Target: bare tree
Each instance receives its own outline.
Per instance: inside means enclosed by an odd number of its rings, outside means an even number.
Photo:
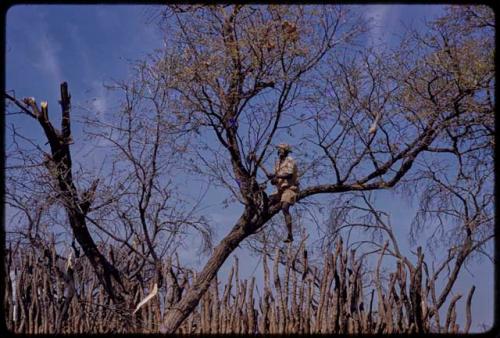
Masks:
[[[261,228],[279,210],[277,205],[259,204],[260,192],[256,183],[259,164],[269,153],[269,145],[284,132],[293,131],[295,125],[310,125],[310,133],[302,136],[304,141],[318,149],[309,160],[311,179],[304,175],[299,200],[316,195],[392,188],[405,177],[415,179],[411,170],[418,159],[431,152],[436,157],[442,145],[448,142],[447,132],[474,123],[476,117],[468,112],[474,106],[485,107],[478,112],[488,117],[492,109],[483,93],[491,92],[493,75],[491,54],[485,53],[478,66],[466,70],[474,76],[474,81],[466,80],[455,68],[465,72],[466,63],[457,61],[459,45],[455,45],[456,52],[450,52],[451,30],[442,28],[439,22],[431,26],[431,36],[405,39],[398,53],[385,55],[377,51],[357,53],[344,49],[362,29],[359,22],[346,20],[347,13],[339,7],[216,6],[189,10],[189,17],[174,8],[172,18],[179,29],[172,43],[182,49],[181,59],[184,66],[178,74],[185,80],[174,89],[179,92],[185,117],[211,128],[226,154],[227,165],[207,166],[230,188],[245,207],[243,214],[230,232],[216,248],[191,289],[180,301],[179,308],[166,314],[163,331],[173,332],[196,304],[220,266],[231,252],[241,241]],[[223,163],[218,152],[216,158],[205,159],[202,164]],[[433,37],[443,42],[422,49]],[[449,59],[435,63],[429,61],[437,55]],[[232,177],[238,185],[228,184],[227,177]],[[491,36],[486,35],[482,43],[491,43]],[[485,49],[467,48],[468,53]],[[257,158],[246,156],[255,153]]]
[[[171,237],[161,235],[166,230],[175,233],[179,227],[165,224],[169,195],[165,186],[161,187],[162,170],[174,171],[174,161],[189,174],[205,178],[207,183],[227,189],[226,202],[239,202],[244,210],[230,230],[213,250],[206,264],[193,278],[188,289],[164,315],[160,332],[174,333],[203,298],[223,263],[242,241],[263,230],[281,209],[278,202],[270,201],[262,186],[265,176],[259,169],[270,157],[273,143],[292,138],[301,171],[301,190],[297,200],[302,204],[313,201],[317,195],[335,195],[393,188],[422,193],[421,213],[414,226],[424,226],[422,215],[432,215],[436,199],[432,189],[445,185],[447,192],[440,195],[441,201],[452,197],[459,202],[452,214],[462,232],[456,239],[457,247],[444,264],[454,261],[455,266],[444,289],[435,297],[433,310],[424,313],[419,304],[423,296],[417,287],[399,304],[408,308],[413,325],[411,330],[425,333],[424,316],[435,316],[447,298],[465,259],[491,239],[491,182],[489,157],[493,149],[494,84],[492,16],[485,7],[468,7],[463,11],[451,9],[449,14],[431,24],[427,35],[408,34],[397,51],[362,49],[357,44],[366,28],[357,13],[344,6],[217,5],[213,6],[170,6],[164,11],[165,47],[140,66],[135,81],[118,85],[125,95],[125,102],[116,124],[110,125],[94,119],[89,121],[93,134],[109,141],[118,155],[112,173],[126,179],[109,181],[110,193],[92,218],[87,216],[95,200],[97,181],[83,194],[78,193],[71,175],[69,116],[69,95],[62,90],[63,120],[61,133],[48,120],[46,103],[39,108],[31,98],[22,102],[6,94],[25,114],[38,119],[50,144],[52,153],[48,163],[73,231],[109,295],[121,302],[126,294],[118,270],[98,250],[88,230],[88,221],[106,233],[108,209],[117,215],[123,229],[117,236],[108,231],[108,235],[155,266],[158,283],[162,256],[175,249],[169,245]],[[368,205],[368,214],[375,218],[377,230],[388,236],[393,246],[372,240],[381,258],[388,251],[408,267],[412,286],[422,284],[423,253],[419,250],[417,263],[412,263],[398,252],[394,236],[376,218],[377,212]],[[453,183],[442,180],[450,174],[444,167],[437,171],[433,163],[442,159],[459,162],[459,175]],[[201,217],[190,223],[181,214],[179,221],[202,231],[207,239],[206,223]],[[162,149],[183,149],[182,156],[162,157]],[[479,188],[465,197],[472,182],[479,183]],[[407,279],[399,271],[390,284]],[[380,301],[379,314],[391,315]],[[130,243],[135,236],[140,243],[140,250]],[[442,270],[437,269],[430,278],[433,283]],[[331,241],[324,244],[331,247],[336,233],[333,228]],[[131,166],[123,172],[119,160]],[[453,304],[447,324],[453,323]],[[381,285],[377,285],[378,299],[382,299]],[[452,28],[468,27],[456,34]],[[338,219],[346,219],[349,209]],[[420,192],[419,185],[430,187]],[[135,205],[133,211],[123,204]],[[443,206],[436,215],[446,212]],[[298,271],[308,272],[307,266]]]
[[[182,159],[189,144],[189,139],[184,136],[185,132],[173,130],[171,114],[164,114],[170,109],[171,97],[160,88],[166,82],[156,82],[147,68],[139,63],[135,69],[137,79],[128,82],[116,83],[109,88],[124,95],[124,105],[113,117],[105,121],[94,115],[87,116],[84,122],[87,129],[87,135],[98,140],[105,145],[111,159],[105,195],[101,196],[101,201],[90,221],[103,232],[129,249],[131,253],[138,254],[156,269],[158,278],[162,275],[160,264],[166,257],[173,256],[185,239],[191,236],[201,235],[201,252],[209,250],[212,245],[212,232],[205,217],[197,214],[199,200],[193,202],[179,187],[179,183],[173,180],[182,173],[178,164]]]
[[[90,260],[101,283],[116,309],[132,309],[138,301],[134,299],[133,291],[124,287],[133,280],[138,280],[143,287],[166,286],[163,279],[162,261],[168,256],[173,256],[176,250],[188,234],[200,234],[207,251],[211,245],[211,232],[204,218],[197,214],[198,202],[190,203],[185,199],[180,206],[180,196],[175,191],[172,185],[173,166],[183,145],[168,143],[179,138],[161,134],[164,122],[156,109],[156,119],[146,115],[141,118],[132,115],[139,104],[136,98],[135,86],[128,93],[129,105],[115,114],[122,117],[119,124],[110,126],[91,115],[85,118],[85,125],[88,129],[87,137],[107,141],[105,153],[111,160],[106,162],[100,178],[93,174],[73,169],[69,145],[73,143],[69,129],[70,96],[65,82],[61,86],[64,134],[54,128],[48,117],[47,102],[42,102],[40,109],[32,97],[20,100],[6,92],[6,98],[21,110],[22,114],[36,118],[45,131],[45,136],[51,146],[51,155],[47,154],[39,142],[26,137],[12,127],[12,142],[7,169],[10,175],[7,184],[6,202],[13,214],[9,221],[20,223],[19,228],[9,227],[9,239],[15,242],[16,236],[26,244],[33,246],[42,254],[47,251],[54,233],[64,230],[58,234],[59,250],[69,249],[69,242],[73,248],[73,255],[79,256],[79,247],[83,248],[83,256]],[[126,259],[117,259],[117,247],[130,253]],[[168,276],[172,277],[174,266],[170,263]],[[173,289],[177,280],[173,280],[168,286]],[[76,184],[87,185],[86,189],[78,188]],[[101,241],[95,241],[93,236],[98,236]]]
[[[38,121],[50,146],[50,154],[46,154],[45,164],[52,180],[55,182],[59,200],[64,206],[73,234],[94,268],[96,274],[110,296],[117,302],[124,302],[125,292],[119,273],[115,268],[98,249],[87,227],[86,216],[93,201],[98,182],[96,180],[85,192],[78,192],[73,181],[72,170],[72,160],[69,146],[72,142],[70,124],[70,101],[71,97],[66,83],[62,83],[61,88],[61,98],[60,102],[62,110],[61,130],[56,129],[50,121],[48,115],[48,102],[42,101],[39,107],[34,98],[26,98],[22,102],[6,93],[6,97],[16,104],[24,113]]]

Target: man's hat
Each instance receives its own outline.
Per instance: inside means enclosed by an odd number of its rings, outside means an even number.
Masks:
[[[290,145],[285,143],[282,143],[277,146],[276,147],[276,148],[285,150],[287,152],[292,152],[291,147]]]

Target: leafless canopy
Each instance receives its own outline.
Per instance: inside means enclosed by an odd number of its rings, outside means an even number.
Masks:
[[[131,312],[137,303],[137,292],[126,287],[145,277],[161,287],[174,286],[174,305],[159,318],[161,332],[175,333],[202,301],[208,308],[206,294],[228,256],[244,241],[268,258],[272,226],[281,207],[269,199],[261,184],[266,180],[260,165],[270,166],[274,144],[284,141],[292,144],[301,172],[297,217],[305,222],[324,197],[334,196],[335,203],[328,203],[329,221],[317,224],[325,235],[320,246],[325,254],[339,246],[339,238],[361,228],[366,240],[346,244],[364,249],[366,255],[379,254],[375,269],[378,316],[387,316],[385,323],[393,323],[392,312],[385,307],[389,303],[401,310],[406,307],[407,323],[399,326],[410,332],[441,331],[439,309],[444,305],[467,258],[476,252],[491,256],[486,244],[493,238],[494,75],[494,14],[487,6],[450,7],[445,15],[429,24],[425,33],[408,30],[397,48],[368,48],[362,43],[368,27],[355,7],[344,6],[212,5],[178,5],[166,7],[161,16],[161,28],[165,30],[164,47],[136,65],[133,79],[111,85],[123,98],[122,105],[110,119],[92,113],[84,116],[85,136],[97,141],[107,158],[100,170],[85,169],[84,158],[74,162],[70,145],[80,142],[70,131],[71,98],[66,82],[61,85],[62,121],[60,131],[48,117],[48,103],[5,93],[11,115],[19,112],[37,121],[44,134],[44,141],[28,139],[13,126],[7,164],[7,205],[21,225],[11,235],[47,252],[53,227],[65,228],[73,239],[74,252],[82,250],[106,295],[117,309]],[[414,241],[419,241],[417,234],[429,231],[429,248],[445,239],[449,256],[430,272],[421,247],[414,262],[401,252],[386,213],[373,203],[372,194],[388,189],[418,202],[418,212],[409,231]],[[178,179],[182,173],[190,181],[197,179],[206,189],[217,188],[227,192],[217,203],[240,203],[243,210],[231,229],[212,250],[210,221],[199,212],[200,200],[187,198]],[[192,276],[170,260],[181,241],[198,233],[210,255],[203,269]],[[379,276],[382,258],[388,255],[397,261],[397,271],[389,276],[389,293],[384,297]],[[376,323],[369,313],[343,325],[359,325],[348,332],[361,332]],[[452,298],[444,330],[456,331],[454,310],[458,297]],[[325,272],[321,281],[311,278],[326,293],[334,275]],[[320,303],[316,331],[329,330],[320,319],[329,304]],[[395,282],[405,289],[406,273],[410,276],[410,293],[396,294]],[[292,271],[305,274],[311,268],[294,262]],[[398,332],[395,328],[372,327],[375,331]],[[356,275],[350,279],[353,295],[357,289]],[[115,249],[130,260],[116,260]],[[178,273],[190,284],[184,291]],[[443,288],[436,291],[437,279],[444,279]],[[362,265],[353,258],[352,266],[356,271]],[[421,285],[426,274],[426,285],[414,290],[411,286]],[[280,312],[286,313],[284,300]]]

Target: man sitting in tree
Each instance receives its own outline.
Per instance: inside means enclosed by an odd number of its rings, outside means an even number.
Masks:
[[[277,146],[279,158],[277,160],[275,164],[275,170],[274,174],[266,174],[271,181],[271,183],[277,187],[277,191],[270,196],[271,201],[279,200],[281,204],[281,208],[284,215],[285,220],[288,232],[288,237],[283,241],[286,243],[293,241],[292,228],[292,221],[289,209],[296,201],[299,190],[298,175],[297,166],[294,159],[288,155],[291,151],[291,147],[287,144],[281,144]]]

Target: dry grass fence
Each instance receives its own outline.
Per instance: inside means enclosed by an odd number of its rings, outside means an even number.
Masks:
[[[466,303],[467,323],[462,331],[456,321],[456,307],[460,294],[451,299],[444,324],[432,304],[434,289],[433,281],[422,282],[422,263],[420,258],[412,272],[407,270],[402,262],[398,262],[395,270],[382,279],[380,270],[383,252],[379,256],[375,271],[367,273],[361,256],[356,258],[356,252],[346,249],[340,239],[330,254],[324,256],[323,264],[312,269],[303,246],[296,250],[289,249],[287,253],[277,250],[274,254],[263,255],[262,263],[264,275],[263,290],[257,288],[256,277],[240,280],[237,257],[223,286],[215,278],[195,310],[178,329],[179,333],[395,333],[422,332],[468,332],[470,325],[470,305],[474,287],[470,292]],[[130,309],[116,308],[106,295],[85,259],[80,258],[69,264],[65,257],[58,257],[52,243],[43,253],[33,248],[7,251],[4,306],[8,329],[17,333],[57,333],[157,332],[165,311],[172,307],[189,287],[196,274],[172,265],[171,260],[165,261],[163,281],[156,296],[133,315],[133,307],[151,291],[154,278],[147,278],[146,267],[112,249],[115,260],[125,262],[130,273],[137,271],[125,287],[135,296]]]

